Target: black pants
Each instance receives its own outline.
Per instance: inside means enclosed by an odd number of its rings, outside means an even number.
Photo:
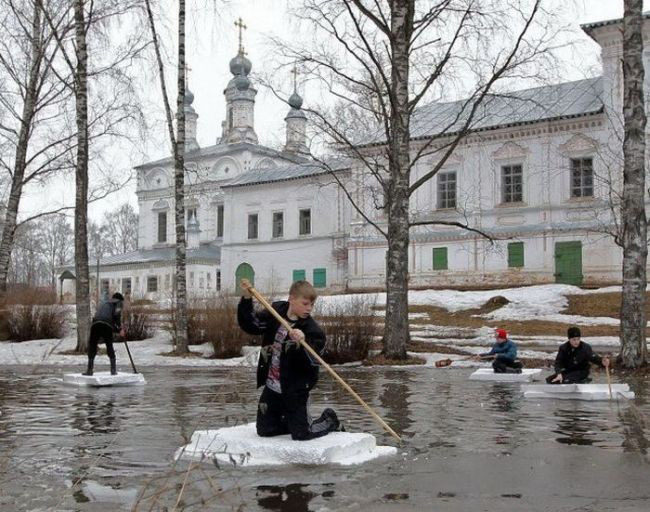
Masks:
[[[274,392],[265,386],[259,399],[256,424],[257,434],[262,437],[270,437],[279,435],[290,434],[293,440],[308,440],[321,437],[338,428],[338,421],[333,420],[332,415],[325,412],[315,421],[310,421],[308,413],[308,401],[309,395],[307,391],[292,393],[288,396]]]
[[[113,332],[110,326],[102,323],[93,323],[91,328],[88,345],[88,356],[89,362],[92,362],[96,356],[99,343],[105,343],[108,356],[110,360],[115,360],[115,353],[113,345]]]
[[[492,366],[495,373],[513,373],[513,370],[520,370],[523,366],[521,362],[508,359],[500,358],[496,358],[493,362]]]
[[[562,384],[578,383],[589,382],[589,370],[575,370],[577,371],[564,372],[562,373],[563,379]],[[548,384],[560,384],[557,382],[550,382],[559,374],[555,373],[545,379]]]

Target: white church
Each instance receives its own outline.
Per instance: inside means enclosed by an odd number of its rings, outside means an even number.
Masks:
[[[459,221],[498,237],[496,244],[468,230],[436,224],[412,228],[409,258],[410,287],[480,287],[551,283],[590,285],[620,282],[622,252],[607,232],[613,226],[610,193],[622,179],[622,73],[620,62],[622,51],[621,19],[583,25],[583,31],[601,45],[603,76],[514,92],[491,100],[475,131],[463,141],[437,175],[415,193],[410,203],[413,220]],[[233,293],[240,278],[247,277],[265,293],[284,293],[294,280],[307,279],[324,292],[383,288],[385,280],[386,240],[353,209],[345,194],[327,170],[310,158],[306,143],[307,117],[301,109],[303,100],[294,90],[286,118],[286,141],[282,152],[259,144],[254,119],[256,90],[249,76],[252,65],[241,49],[229,64],[232,77],[225,90],[226,118],[216,145],[200,148],[196,140],[198,115],[192,106],[194,96],[188,91],[185,105],[187,142],[186,165],[187,286],[190,296],[204,296],[219,292]],[[172,296],[175,254],[173,182],[173,158],[166,158],[136,166],[139,210],[138,251],[100,260],[98,281],[103,293],[122,292],[149,299],[160,299]],[[438,138],[450,112],[458,108],[460,102],[427,104],[417,110],[411,124],[414,152],[429,139]],[[363,166],[353,161],[338,165],[334,171],[342,182],[363,179]],[[74,299],[74,268],[61,269],[59,292],[63,300]],[[416,179],[437,163],[433,159],[421,159],[414,173]],[[383,227],[387,221],[377,209],[373,220]],[[357,202],[369,202],[364,192],[358,192]],[[91,282],[96,282],[96,268],[91,268]]]

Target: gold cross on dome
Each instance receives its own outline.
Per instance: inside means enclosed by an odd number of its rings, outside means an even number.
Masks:
[[[243,53],[243,41],[242,43],[243,30],[247,29],[247,27],[243,22],[242,18],[240,16],[237,21],[233,24],[238,27],[239,31],[239,53]]]

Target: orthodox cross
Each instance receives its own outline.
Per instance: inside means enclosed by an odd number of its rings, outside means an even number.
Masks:
[[[297,91],[297,77],[298,73],[297,68],[295,62],[293,68],[291,72],[293,75],[293,80],[294,92]]]
[[[242,54],[244,53],[242,40],[243,30],[247,29],[247,27],[243,22],[242,18],[241,17],[233,24],[238,27],[239,31],[239,53]]]

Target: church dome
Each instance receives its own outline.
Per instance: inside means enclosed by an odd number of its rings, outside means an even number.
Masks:
[[[238,90],[242,91],[248,89],[250,85],[250,81],[246,76],[238,75],[233,80],[235,86]]]
[[[231,58],[230,65],[230,70],[232,74],[236,76],[239,75],[247,76],[250,72],[252,68],[252,64],[250,60],[240,53],[232,59]]]
[[[194,100],[194,95],[191,90],[187,86],[185,90],[185,95],[184,102],[186,106],[191,106]]]
[[[301,96],[295,91],[294,91],[292,95],[290,97],[288,101],[289,105],[293,108],[296,109],[300,109],[303,103],[303,100]]]

